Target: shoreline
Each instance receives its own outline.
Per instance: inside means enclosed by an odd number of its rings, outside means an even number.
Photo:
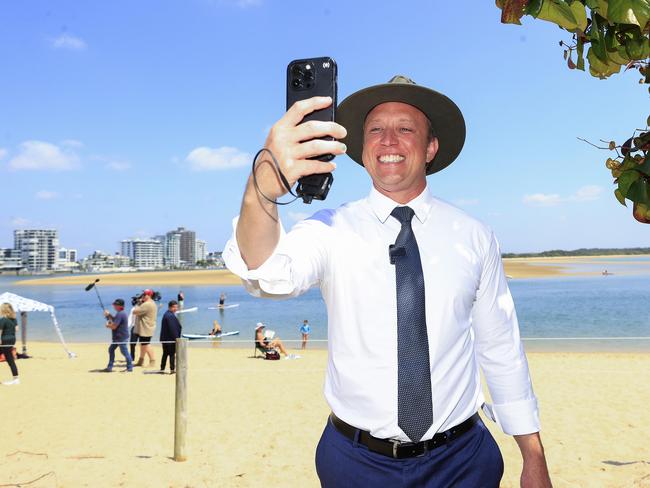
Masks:
[[[100,278],[102,285],[128,285],[161,286],[169,285],[182,286],[220,286],[241,285],[241,279],[225,269],[221,270],[156,271],[150,271],[123,273],[97,273],[60,275],[44,277],[16,277],[12,284],[16,286],[37,286],[84,285],[95,279]],[[649,255],[606,255],[604,256],[546,257],[526,258],[503,258],[505,272],[510,278],[521,279],[563,277],[597,275],[600,273],[567,272],[567,265],[576,264],[616,264],[602,260],[609,258],[635,257],[640,256],[645,257]],[[650,262],[644,261],[636,262],[632,260],[625,264],[642,264],[650,266]]]
[[[650,337],[611,338],[529,338],[523,337],[522,340],[526,353],[541,354],[650,354]],[[250,352],[253,345],[253,340],[243,340],[205,341],[207,342],[189,341],[188,346],[193,349],[219,349],[233,351]],[[110,339],[104,341],[65,341],[69,349],[77,347],[85,348],[95,346],[106,348],[110,343]],[[63,353],[63,348],[61,343],[55,340],[35,340],[27,341],[27,350],[32,346],[59,347]],[[311,339],[308,343],[306,351],[317,351],[328,352],[327,341]],[[289,351],[300,354],[300,339],[290,340],[282,340]],[[152,341],[151,345],[158,349],[162,347],[159,341]],[[22,343],[18,341],[15,346],[17,351],[21,351]]]

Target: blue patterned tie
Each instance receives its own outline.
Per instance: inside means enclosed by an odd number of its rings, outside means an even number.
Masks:
[[[433,422],[431,379],[426,321],[425,300],[425,286],[419,250],[411,225],[414,212],[408,205],[394,208],[390,214],[401,223],[401,229],[394,244],[389,249],[391,263],[395,265],[397,297],[398,379],[398,425],[412,442],[418,442],[431,426]]]

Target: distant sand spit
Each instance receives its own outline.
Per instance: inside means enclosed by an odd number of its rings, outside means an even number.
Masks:
[[[241,284],[241,280],[235,275],[226,270],[194,270],[186,271],[148,272],[75,275],[67,275],[16,281],[15,285],[32,286],[71,285],[85,285],[97,278],[101,278],[101,285],[131,285],[144,286],[208,286],[237,285]],[[529,262],[504,260],[505,269],[507,274],[516,278],[527,278],[548,277],[564,275],[563,271],[564,267],[560,264],[541,263],[541,265],[533,265]]]
[[[174,376],[145,374],[141,368],[132,373],[91,373],[92,369],[105,367],[107,354],[105,345],[71,345],[79,357],[70,361],[58,343],[31,343],[30,351],[34,359],[18,361],[22,383],[19,387],[0,387],[5,442],[0,443],[0,485],[25,483],[46,474],[34,487],[244,487],[318,486],[314,465],[314,452],[329,411],[322,394],[327,352],[323,350],[307,350],[301,359],[272,361],[251,358],[252,349],[189,348],[189,413],[187,463],[173,462],[173,440]],[[650,354],[603,353],[529,353],[531,374],[540,405],[543,438],[555,486],[604,487],[650,486],[650,412],[646,406],[650,393]],[[502,487],[517,487],[522,462],[514,440],[500,433],[493,423],[487,422],[503,452],[506,468]],[[0,380],[8,379],[9,367],[0,362]]]
[[[133,285],[142,286],[211,286],[238,285],[242,283],[238,277],[227,270],[193,270],[189,271],[169,271],[74,275],[66,275],[17,281],[16,285],[38,286],[43,285],[85,285],[99,277],[103,285],[129,286]],[[620,261],[607,261],[607,258],[624,257],[631,258],[626,264],[650,268],[650,261],[634,260],[635,256],[586,256],[578,257],[524,258],[507,258],[503,260],[506,274],[510,277],[522,279],[529,278],[540,278],[564,276],[598,275],[600,271],[585,273],[570,272],[568,266],[575,264],[597,264],[605,267],[609,264],[620,264]]]
[[[59,285],[86,285],[99,277],[101,285],[129,286],[133,285],[142,286],[168,286],[213,285],[217,286],[228,285],[240,285],[241,281],[237,276],[226,270],[193,270],[187,271],[145,272],[98,274],[69,275],[16,281],[16,285],[40,286]]]

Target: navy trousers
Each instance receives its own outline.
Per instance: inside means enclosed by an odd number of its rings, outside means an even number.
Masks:
[[[448,443],[424,454],[423,456],[405,459],[395,459],[370,451],[364,446],[352,441],[336,430],[329,419],[316,450],[316,467],[322,488],[442,488],[447,487],[470,488],[485,488],[498,487],[503,474],[504,465],[501,453],[494,439],[482,421],[478,421],[469,431]]]

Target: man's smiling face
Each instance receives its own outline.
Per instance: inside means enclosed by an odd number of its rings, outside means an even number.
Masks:
[[[375,107],[368,113],[364,125],[363,163],[373,182],[376,189],[399,203],[406,203],[421,193],[426,185],[426,164],[434,158],[438,148],[437,138],[431,138],[429,122],[424,114],[413,106],[400,102],[386,102]]]

